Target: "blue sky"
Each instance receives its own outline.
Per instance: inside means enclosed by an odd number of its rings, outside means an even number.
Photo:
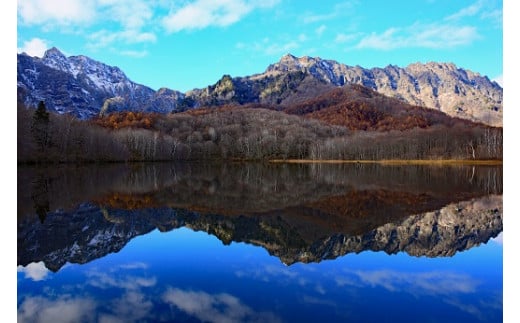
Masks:
[[[184,0],[174,1],[151,0],[17,0],[17,51],[40,57],[47,48],[56,47],[67,55],[85,55],[109,65],[120,67],[131,80],[155,89],[163,87],[184,91],[213,84],[224,74],[243,76],[260,73],[286,53],[298,56],[315,56],[340,62],[351,66],[358,65],[368,68],[385,66],[391,64],[403,67],[411,63],[432,61],[451,62],[494,79],[501,78],[503,72],[502,1],[484,0],[408,0],[388,2],[379,0],[311,1],[281,0]]]

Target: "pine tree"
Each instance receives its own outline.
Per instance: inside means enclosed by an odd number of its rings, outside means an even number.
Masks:
[[[40,101],[36,110],[33,116],[33,120],[31,128],[31,131],[33,135],[34,140],[38,147],[40,152],[43,152],[49,143],[49,114],[46,109],[44,102]]]

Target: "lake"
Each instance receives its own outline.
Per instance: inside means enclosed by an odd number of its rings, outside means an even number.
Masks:
[[[199,163],[150,163],[40,167],[18,166],[17,237],[17,322],[400,322],[503,322],[503,316],[503,188],[502,166],[452,166],[344,164]]]

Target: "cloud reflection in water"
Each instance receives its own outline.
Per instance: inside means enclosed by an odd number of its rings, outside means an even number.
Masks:
[[[251,322],[282,322],[279,318],[272,313],[268,312],[257,312],[243,303],[236,297],[227,293],[211,294],[201,291],[186,291],[176,288],[168,288],[162,297],[165,302],[175,306],[179,309],[193,316],[202,321],[218,323]]]
[[[52,322],[56,323],[67,322],[94,322],[96,303],[93,299],[86,297],[73,297],[69,295],[65,295],[53,300],[41,296],[31,297],[27,297],[18,309],[18,322]]]
[[[18,266],[17,269],[18,272],[22,272],[25,274],[25,278],[29,278],[33,280],[34,281],[38,281],[45,280],[50,272],[45,266],[44,262],[42,261],[35,263],[31,263],[24,267],[22,266]]]

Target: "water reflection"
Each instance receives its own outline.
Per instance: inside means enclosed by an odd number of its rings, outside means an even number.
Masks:
[[[286,264],[317,262],[367,250],[382,251],[392,254],[402,251],[414,256],[448,256],[481,244],[498,235],[502,230],[502,168],[466,166],[448,167],[367,165],[363,164],[328,165],[216,164],[148,164],[39,168],[18,168],[18,264],[22,266],[42,262],[55,273],[67,263],[86,263],[111,253],[118,252],[132,239],[158,229],[163,232],[182,226],[214,235],[224,243],[243,242],[260,246]]]
[[[490,255],[486,256],[476,248],[458,255],[458,264],[445,258],[412,258],[401,255],[390,257],[380,253],[353,254],[328,262],[283,266],[274,258],[265,256],[261,248],[249,249],[244,243],[233,243],[229,246],[222,246],[214,236],[182,228],[175,231],[175,235],[165,234],[155,230],[148,235],[136,238],[122,252],[92,262],[85,266],[69,265],[44,283],[32,284],[19,279],[19,293],[18,322],[64,322],[128,322],[151,321],[210,322],[334,322],[352,321],[357,322],[414,322],[418,321],[501,322],[502,297],[500,280],[492,277],[499,273],[500,249],[491,249]],[[150,245],[162,250],[149,250]],[[197,246],[189,249],[190,243]]]
[[[453,167],[348,165],[193,164],[140,164],[41,168],[18,167],[18,322],[27,322],[309,322],[502,322],[502,167]]]

